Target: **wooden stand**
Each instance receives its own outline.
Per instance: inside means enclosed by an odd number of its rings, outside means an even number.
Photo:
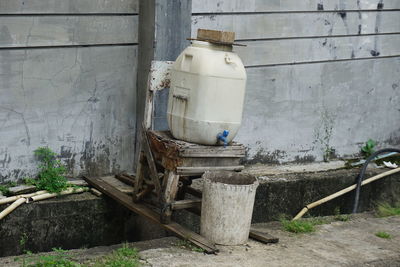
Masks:
[[[170,73],[169,69],[172,62],[165,62],[157,61],[153,63],[149,77],[142,134],[135,177],[125,174],[117,174],[116,178],[129,185],[133,185],[133,200],[116,185],[115,181],[110,181],[96,177],[85,177],[86,181],[102,193],[112,198],[132,211],[151,220],[180,237],[189,241],[203,249],[207,253],[214,253],[218,251],[214,243],[176,223],[171,221],[172,211],[179,209],[187,209],[194,211],[200,215],[200,209],[202,192],[190,186],[193,179],[200,178],[205,171],[220,170],[240,171],[245,167],[240,165],[240,161],[245,155],[245,147],[237,143],[233,143],[226,147],[220,146],[207,146],[194,144],[174,139],[169,132],[149,130],[154,127],[154,111],[157,105],[155,101],[155,94],[163,90],[170,82]],[[263,232],[251,230],[250,237],[264,243],[275,243],[279,240]],[[156,201],[151,206],[140,200],[153,199],[156,195]],[[190,198],[184,199],[189,194]],[[156,212],[157,207],[160,212]]]
[[[161,209],[160,215],[162,223],[169,223],[171,216],[173,210],[199,207],[201,203],[201,192],[190,187],[192,180],[200,177],[205,171],[220,170],[240,171],[245,167],[240,164],[240,159],[244,157],[245,149],[243,145],[234,143],[224,148],[223,146],[210,146],[200,145],[174,139],[169,132],[164,132],[148,130],[144,132],[141,145],[140,158],[138,162],[137,176],[133,195],[133,199],[136,203],[154,190],[159,202]],[[185,199],[186,193],[192,194],[195,198]],[[149,176],[152,179],[145,179]]]

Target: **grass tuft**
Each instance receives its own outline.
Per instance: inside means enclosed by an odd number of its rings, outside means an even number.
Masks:
[[[300,220],[290,221],[292,220],[282,219],[281,222],[285,230],[289,232],[296,233],[305,233],[314,232],[315,230],[315,224],[314,224],[310,221]]]
[[[400,201],[393,206],[387,203],[378,203],[376,209],[376,213],[378,217],[384,217],[400,215]]]
[[[130,247],[126,244],[125,244],[120,248],[114,251],[109,255],[97,261],[93,266],[96,267],[100,267],[104,266],[111,267],[135,267],[139,266],[139,255],[137,249],[135,248]]]
[[[204,253],[204,249],[201,248],[194,245],[187,240],[178,240],[174,245],[180,248],[190,250],[196,252]]]
[[[337,221],[341,221],[345,222],[350,220],[351,219],[351,215],[347,214],[341,214],[340,208],[338,207],[337,206],[334,210],[334,220]]]
[[[383,231],[381,231],[374,234],[377,235],[375,236],[386,239],[391,239],[391,235],[390,234]]]

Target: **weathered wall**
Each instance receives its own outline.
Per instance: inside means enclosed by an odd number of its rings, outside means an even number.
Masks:
[[[136,119],[136,73],[138,30],[138,0],[46,0],[14,1],[0,0],[0,182],[21,178],[35,173],[37,164],[32,156],[35,149],[40,146],[48,146],[61,155],[61,159],[70,167],[71,173],[75,175],[82,172],[99,173],[108,173],[120,170],[132,170]]]
[[[377,140],[380,146],[400,146],[400,0],[364,0],[354,1],[336,0],[332,1],[316,0],[305,1],[221,0],[193,0],[192,21],[192,36],[195,36],[198,28],[203,28],[232,31],[236,32],[236,41],[248,46],[235,48],[245,63],[248,75],[247,91],[243,125],[236,139],[249,147],[249,162],[278,162],[323,160],[324,157],[349,156],[359,152],[361,144],[370,138]]]

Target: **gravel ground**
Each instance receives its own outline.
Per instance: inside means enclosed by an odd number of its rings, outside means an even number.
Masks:
[[[316,232],[305,234],[294,234],[283,231],[279,223],[275,222],[254,225],[258,230],[267,232],[281,239],[278,244],[264,244],[251,240],[246,245],[238,246],[219,246],[220,252],[216,255],[207,255],[177,246],[178,239],[172,237],[155,240],[139,242],[130,244],[139,249],[143,265],[155,267],[176,267],[197,266],[201,267],[216,266],[247,266],[251,267],[268,266],[400,266],[400,216],[381,218],[376,218],[370,214],[357,215],[347,222],[338,221],[318,226]],[[80,262],[96,259],[109,253],[121,245],[73,250],[67,251],[72,258]],[[19,266],[19,263],[14,261],[15,256],[14,257],[0,258],[0,266]],[[388,232],[393,237],[389,239],[379,238],[374,234],[380,231]]]

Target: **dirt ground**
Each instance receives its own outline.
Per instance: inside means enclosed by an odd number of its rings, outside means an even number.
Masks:
[[[263,224],[257,224],[253,226],[261,231],[265,231],[281,239],[279,243],[267,245],[251,240],[244,246],[219,246],[220,252],[216,255],[208,255],[178,246],[179,240],[172,237],[155,240],[131,243],[140,250],[140,255],[143,266],[162,267],[176,267],[197,266],[201,267],[216,266],[247,266],[251,267],[266,266],[400,266],[400,216],[381,218],[376,218],[371,214],[362,214],[352,218],[348,221],[337,221],[317,226],[317,230],[313,233],[301,234],[295,234],[284,231],[279,223],[275,222]],[[82,262],[106,255],[121,245],[105,247],[99,247],[87,249],[71,250],[67,252],[75,260]],[[19,266],[19,263],[14,261],[15,256],[14,257],[0,258],[0,266]],[[390,239],[379,238],[375,234],[381,231],[391,235]]]

